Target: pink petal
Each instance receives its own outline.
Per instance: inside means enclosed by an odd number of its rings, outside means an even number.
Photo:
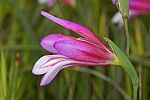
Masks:
[[[62,0],[60,1],[66,5],[73,6],[75,6],[75,0]]]
[[[100,48],[98,47],[92,44],[91,44],[88,42],[75,39],[67,38],[63,38],[65,39],[61,39],[55,42],[54,47],[58,52],[58,54],[61,54],[68,57],[73,59],[82,61],[95,62],[102,62],[109,59],[113,59],[111,58],[112,56],[113,55],[105,50],[106,49]]]
[[[53,53],[57,53],[56,49],[53,47],[54,43],[58,40],[63,38],[67,38],[71,36],[60,34],[51,34],[46,36],[41,40],[41,42],[40,43],[42,47],[48,51]]]
[[[116,3],[116,0],[112,0],[112,2],[115,6]]]
[[[131,0],[129,6],[131,11],[132,10],[133,10],[139,13],[139,14],[143,14],[150,13],[150,0]]]
[[[46,17],[50,20],[66,28],[71,30],[84,37],[88,40],[92,42],[97,44],[98,45],[103,47],[107,49],[107,48],[96,36],[92,31],[81,25],[74,22],[69,21],[58,18],[53,16],[46,12],[42,11],[41,10],[41,14]]]
[[[54,6],[54,5],[56,2],[56,0],[47,0],[47,4],[49,8],[50,7]]]
[[[137,13],[132,15],[148,14],[150,13],[150,0],[129,0],[129,11],[132,12]],[[113,4],[115,4],[116,0],[112,0]],[[131,17],[131,16],[130,15],[130,17]]]

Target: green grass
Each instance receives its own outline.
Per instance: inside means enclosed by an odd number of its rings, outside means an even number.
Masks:
[[[102,39],[103,36],[107,37],[114,41],[124,52],[125,50],[125,33],[118,26],[111,23],[111,19],[114,14],[117,10],[112,4],[110,0],[77,0],[76,7],[72,8],[64,5],[58,1],[52,8],[48,8],[45,3],[42,5],[38,4],[37,0],[0,0],[0,100],[126,100],[127,98],[131,98],[132,88],[130,84],[126,84],[127,82],[131,82],[129,77],[118,67],[109,66],[103,67],[100,66],[94,67],[67,68],[62,70],[54,80],[48,86],[44,87],[40,87],[39,84],[41,76],[32,75],[31,71],[35,63],[40,57],[49,53],[44,50],[40,45],[39,42],[42,37],[51,33],[63,33],[72,35],[77,37],[77,35],[71,31],[67,30],[60,26],[46,19],[40,15],[40,11],[43,10],[47,11],[59,17],[79,23],[84,25],[93,30],[98,37]],[[129,21],[129,26],[131,38],[131,51],[129,57],[135,67],[137,71],[139,76],[141,76],[141,99],[138,100],[149,100],[149,86],[150,52],[150,26],[149,19],[150,15],[141,16],[135,17]]]

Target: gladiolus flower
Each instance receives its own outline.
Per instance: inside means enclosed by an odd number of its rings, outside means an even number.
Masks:
[[[52,7],[56,2],[56,0],[38,0],[38,1],[40,4],[45,3],[47,3],[48,7]],[[66,5],[67,5],[74,7],[75,5],[75,0],[61,0],[59,1]]]
[[[50,20],[82,36],[83,37],[78,38],[72,37],[68,35],[60,34],[62,33],[51,34],[43,38],[40,43],[43,48],[48,51],[55,54],[56,55],[47,55],[40,58],[35,64],[33,68],[32,72],[37,75],[45,74],[42,79],[40,85],[41,86],[43,86],[49,84],[54,78],[58,73],[58,72],[64,68],[71,66],[104,66],[114,64],[114,65],[118,65],[119,62],[118,59],[114,53],[100,40],[96,36],[92,31],[85,27],[81,25],[74,22],[69,21],[61,19],[51,15],[46,12],[42,11],[41,14]]]
[[[150,0],[129,0],[129,18],[132,18],[134,16],[148,14],[150,14]],[[120,12],[117,12],[112,19],[112,23],[118,23],[120,27],[121,26],[123,25],[123,20],[121,15]],[[112,0],[113,4],[116,4],[115,1],[116,3],[116,0]]]

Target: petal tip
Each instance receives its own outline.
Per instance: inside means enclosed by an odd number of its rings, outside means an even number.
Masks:
[[[43,15],[47,13],[44,11],[40,11],[41,13],[41,15]]]
[[[40,84],[41,88],[42,87],[46,85],[49,85],[41,81]]]
[[[34,69],[33,67],[32,72],[33,74],[37,74],[36,73]]]
[[[42,77],[40,81],[40,86],[42,87],[47,85],[51,82],[45,81],[45,79],[44,78],[46,74],[43,76]]]
[[[32,72],[33,74],[38,75],[38,71],[34,68],[33,67]]]
[[[50,49],[51,45],[52,46],[48,37],[48,36],[45,37],[40,40],[40,45],[46,50],[50,52],[52,52]]]
[[[34,66],[32,70],[32,73],[35,75],[40,75],[40,73],[38,69]]]
[[[43,48],[44,42],[45,39],[43,37],[40,41],[40,44]]]
[[[44,11],[41,11],[41,15],[49,19],[53,16],[52,15]]]

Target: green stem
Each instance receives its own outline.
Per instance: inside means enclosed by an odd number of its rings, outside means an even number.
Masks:
[[[123,17],[124,25],[125,29],[126,33],[125,31],[126,35],[126,36],[127,41],[126,39],[127,43],[126,46],[127,44],[126,49],[126,53],[129,54],[130,46],[130,36],[128,26],[128,17]]]
[[[123,17],[124,24],[126,36],[126,54],[129,54],[130,48],[130,38],[128,26],[128,17]],[[125,76],[126,80],[126,84],[127,88],[126,88],[130,96],[131,94],[132,96],[131,88],[132,86],[128,80],[128,78],[129,77]]]
[[[124,25],[126,33],[127,43],[126,50],[126,54],[129,54],[130,46],[130,36],[128,26],[128,17],[123,17]],[[134,100],[137,100],[138,86],[138,80],[137,82],[138,78],[137,76],[133,76],[134,78],[133,79],[135,80],[132,81],[133,85],[133,96]],[[135,73],[137,73],[136,72],[133,67],[133,71],[135,71]],[[133,74],[133,75],[137,75],[135,74]]]

